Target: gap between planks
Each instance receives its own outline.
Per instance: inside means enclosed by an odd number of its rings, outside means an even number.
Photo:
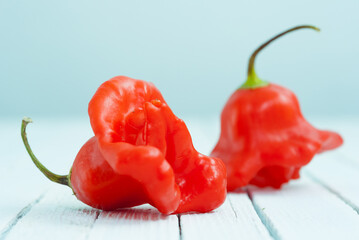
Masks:
[[[6,239],[21,239],[25,236],[29,239],[47,239],[51,238],[56,239],[64,238],[73,239],[85,239],[86,235],[93,224],[99,210],[96,210],[86,207],[81,203],[70,193],[69,189],[65,189],[59,186],[43,195],[43,197],[35,204],[31,208],[23,217],[16,222],[6,234]]]
[[[256,214],[259,218],[270,234],[272,239],[280,239],[278,232],[273,226],[275,225],[269,220],[268,216],[262,214],[263,209],[253,201],[253,194],[248,190],[244,196],[248,196],[251,201],[252,206],[255,210]],[[16,218],[7,226],[6,230],[2,232],[0,239],[4,239],[6,236],[18,222],[28,214],[34,206],[38,204],[45,197],[42,195],[29,204],[22,210],[18,213]],[[238,217],[237,212],[234,207],[232,202],[231,197],[237,197],[241,195],[236,193],[228,197],[227,200],[231,210],[237,220]],[[85,239],[87,239],[95,225],[96,222],[102,212],[100,211],[96,211],[96,215],[87,232]],[[182,224],[181,215],[178,214],[176,217],[178,221],[177,223],[179,230],[179,239],[183,240],[182,228]],[[192,214],[190,215],[184,215],[187,216],[194,217],[198,217],[205,216],[205,214]],[[211,213],[214,214],[216,213]]]
[[[359,223],[358,214],[344,202],[326,188],[304,175],[300,180],[292,182],[290,186],[285,186],[282,190],[278,191],[267,189],[260,189],[253,187],[249,187],[249,194],[252,200],[254,206],[263,223],[269,231],[274,239],[336,239],[340,236],[346,239],[358,239],[359,235],[359,231],[356,227]]]
[[[181,218],[181,214],[177,214],[178,223],[179,231],[179,240],[183,240],[182,237],[182,233]]]
[[[201,239],[211,240],[220,239],[228,240],[233,239],[254,239],[252,240],[261,239],[272,240],[272,238],[255,211],[251,202],[246,193],[242,191],[239,191],[235,193],[229,193],[225,202],[221,207],[211,212],[199,214],[182,214],[181,217],[182,240]]]
[[[246,194],[249,198],[257,215],[263,224],[270,234],[271,238],[276,239],[280,239],[280,231],[279,231],[273,227],[275,226],[270,219],[271,216],[267,216],[266,214],[263,214],[263,210],[253,199],[253,193],[247,190]],[[17,223],[27,215],[32,209],[36,205],[43,199],[44,195],[43,193],[42,195],[29,204],[19,212],[13,220],[9,222],[9,223],[0,234],[0,239],[5,239],[7,235]],[[311,179],[309,180],[315,184],[320,185],[324,189],[334,195],[338,197],[347,204],[352,208],[356,207],[354,204],[354,207],[349,204],[349,201],[345,201],[346,199],[325,183],[312,174],[312,170],[310,170],[308,175],[306,170],[306,175]],[[182,224],[181,215],[177,214],[177,222],[179,230],[179,240],[185,239],[183,237],[183,231]],[[97,220],[101,214],[101,211],[97,211],[96,215],[94,220],[90,226],[85,239],[89,237],[91,231],[94,227]],[[236,218],[238,218],[237,213],[234,208],[230,197],[229,196],[228,201],[234,214]]]
[[[356,211],[359,216],[359,207],[354,204],[348,199],[343,196],[331,187],[325,183],[317,177],[314,174],[307,170],[305,173],[309,178],[330,192],[335,195],[350,207],[355,211]]]
[[[349,206],[355,211],[359,214],[359,162],[358,162],[339,151],[337,151],[330,154],[325,154],[317,156],[314,160],[312,164],[307,167],[304,172],[306,176],[329,191],[330,192],[335,195]]]
[[[273,222],[264,214],[263,213],[264,209],[262,209],[257,205],[253,199],[252,193],[246,187],[246,192],[251,202],[253,207],[256,212],[262,223],[266,228],[270,235],[274,240],[279,240],[278,231],[274,226]]]
[[[100,210],[96,210],[95,217],[95,218],[88,231],[84,239],[86,240],[90,238],[89,237],[90,233],[94,226],[102,211]]]
[[[4,228],[0,233],[0,240],[2,240],[6,238],[6,237],[14,227],[22,218],[26,216],[26,214],[30,212],[32,208],[42,200],[45,194],[43,193],[37,198],[33,201],[31,202],[21,210],[20,211]]]

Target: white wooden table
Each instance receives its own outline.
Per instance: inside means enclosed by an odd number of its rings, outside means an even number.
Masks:
[[[359,118],[333,120],[319,119],[311,119],[314,125],[339,131],[344,137],[345,145],[338,150],[319,155],[303,170],[301,179],[290,183],[281,190],[248,188],[228,195],[226,202],[218,209],[210,213],[202,214],[162,215],[148,205],[111,212],[106,212],[93,209],[79,202],[66,187],[49,182],[35,167],[28,156],[21,141],[20,132],[21,119],[0,119],[0,239],[148,239],[305,239],[359,239]],[[92,134],[88,119],[47,119],[34,117],[34,123],[28,126],[28,135],[30,143],[37,157],[51,170],[60,174],[66,174],[79,148]],[[184,118],[192,134],[196,148],[207,155],[215,143],[219,132],[219,121],[214,118],[190,118]]]

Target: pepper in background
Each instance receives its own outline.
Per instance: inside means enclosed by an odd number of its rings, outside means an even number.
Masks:
[[[200,154],[194,149],[191,137],[185,123],[180,119],[176,117],[166,103],[158,89],[151,83],[122,76],[111,78],[101,85],[89,103],[89,113],[91,125],[95,135],[84,144],[77,155],[69,175],[61,176],[51,173],[34,156],[27,141],[25,129],[29,119],[23,119],[22,136],[26,147],[32,159],[38,168],[51,180],[71,187],[77,198],[88,205],[98,209],[109,210],[135,206],[148,203],[157,208],[161,213],[208,212],[218,207],[224,202],[226,195],[226,170],[222,161],[214,157],[210,157]]]
[[[270,186],[276,188],[280,188],[282,184],[286,183],[292,179],[298,179],[301,167],[309,163],[316,153],[319,153],[339,147],[343,142],[341,136],[335,132],[318,130],[308,123],[304,118],[301,112],[297,98],[291,90],[259,79],[254,70],[254,61],[259,52],[274,40],[290,32],[300,29],[313,29],[319,31],[317,27],[304,25],[292,28],[274,37],[260,46],[251,56],[249,61],[247,81],[234,92],[225,105],[221,115],[221,132],[219,140],[210,156],[221,158],[224,162],[227,169],[228,190],[232,191],[239,187],[251,184],[261,187]]]

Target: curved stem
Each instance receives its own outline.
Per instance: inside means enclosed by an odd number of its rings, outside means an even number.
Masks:
[[[54,182],[68,186],[71,188],[69,179],[69,175],[59,175],[55,174],[47,169],[45,166],[43,166],[33,153],[28,142],[27,137],[26,130],[27,124],[32,122],[31,118],[24,117],[22,121],[21,130],[21,135],[26,149],[32,160],[38,169],[50,180]]]
[[[254,72],[254,65],[255,59],[258,53],[264,48],[272,42],[278,38],[279,38],[284,35],[293,31],[295,31],[301,29],[312,29],[318,31],[320,31],[320,29],[314,26],[308,25],[303,25],[295,27],[294,27],[287,30],[275,36],[260,46],[254,51],[249,60],[248,71],[248,76],[252,75]]]

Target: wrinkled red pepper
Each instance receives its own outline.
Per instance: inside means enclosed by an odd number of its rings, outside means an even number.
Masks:
[[[153,84],[143,81],[121,76],[110,79],[101,85],[89,103],[89,113],[91,125],[95,134],[80,150],[75,160],[69,176],[57,176],[56,182],[70,186],[78,199],[93,207],[106,210],[113,210],[148,203],[155,207],[164,214],[188,212],[192,211],[201,212],[208,212],[218,207],[224,202],[226,194],[226,174],[225,167],[221,160],[200,154],[194,149],[189,132],[184,122],[175,116],[164,100],[161,94]],[[24,143],[28,145],[25,132],[26,124],[25,120],[23,131]],[[38,160],[33,158],[34,164],[39,164]]]
[[[276,36],[262,45],[254,52],[249,61],[248,76],[247,80],[239,89],[234,92],[227,102],[221,114],[221,134],[218,142],[210,155],[222,159],[226,165],[228,178],[228,191],[251,184],[261,187],[270,186],[276,188],[280,188],[282,184],[299,177],[299,172],[302,166],[308,164],[315,154],[338,147],[343,143],[341,136],[334,132],[318,130],[308,123],[301,113],[298,101],[294,93],[283,87],[259,79],[254,70],[254,61],[257,54],[272,41],[291,31],[304,28],[318,29],[311,26],[300,26],[288,30]]]

